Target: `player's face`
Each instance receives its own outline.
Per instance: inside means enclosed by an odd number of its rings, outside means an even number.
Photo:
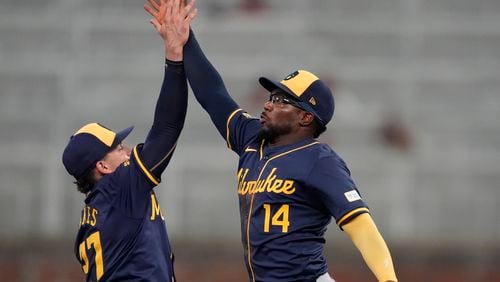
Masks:
[[[131,148],[121,143],[120,144],[116,146],[116,148],[111,151],[104,157],[102,161],[106,163],[109,167],[108,167],[110,172],[114,172],[119,166],[130,158]]]
[[[260,121],[262,126],[260,134],[265,139],[272,143],[279,137],[292,133],[299,125],[299,113],[303,111],[297,103],[283,93],[277,92],[272,92],[269,100],[264,105],[264,111],[262,112]]]

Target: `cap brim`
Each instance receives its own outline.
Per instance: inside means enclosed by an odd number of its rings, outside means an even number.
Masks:
[[[300,106],[305,110],[312,113],[316,118],[321,125],[325,124],[319,116],[319,114],[307,103],[303,101],[289,90],[287,87],[278,82],[269,79],[264,77],[260,77],[259,82],[264,88],[270,92],[279,89],[283,91],[290,96],[297,100]]]
[[[269,79],[264,77],[260,77],[259,79],[259,83],[268,91],[271,92],[277,89],[279,89],[283,91],[289,95],[293,97],[297,98],[290,90],[280,83],[276,81],[272,80]]]
[[[131,132],[133,130],[134,126],[130,126],[120,131],[116,134],[116,137],[113,146],[115,146],[122,142]]]

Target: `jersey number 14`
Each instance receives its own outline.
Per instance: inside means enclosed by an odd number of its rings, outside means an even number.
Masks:
[[[282,233],[286,233],[288,232],[288,228],[290,224],[289,219],[289,205],[287,204],[282,205],[271,217],[272,210],[270,204],[264,204],[263,207],[265,212],[264,225],[264,232],[268,233],[270,230],[270,225],[277,226],[281,226]]]

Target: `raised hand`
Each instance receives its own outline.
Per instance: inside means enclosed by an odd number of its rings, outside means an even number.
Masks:
[[[147,0],[149,4],[144,4],[144,8],[149,14],[153,16],[153,19],[150,20],[150,23],[154,24],[153,23],[152,21],[154,20],[158,23],[162,22],[165,16],[166,9],[167,5],[167,0],[159,0],[162,2],[158,3],[154,0]]]
[[[165,42],[165,55],[167,59],[174,61],[182,61],[182,50],[184,45],[187,41],[189,34],[190,24],[197,14],[197,10],[195,7],[196,0],[191,0],[189,4],[184,4],[184,0],[160,0],[160,2],[155,2],[158,0],[147,0],[149,4],[144,4],[144,9],[153,17],[150,22]]]

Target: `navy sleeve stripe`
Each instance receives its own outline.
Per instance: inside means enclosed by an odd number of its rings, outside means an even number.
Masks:
[[[135,146],[133,150],[133,155],[137,163],[141,169],[142,171],[146,176],[154,185],[158,185],[160,182],[146,167],[141,160],[137,151],[137,146]]]
[[[175,143],[165,156],[165,157],[161,159],[158,163],[151,168],[151,171],[155,170],[157,167],[161,165],[164,161],[168,159],[173,152],[176,147],[176,143]]]
[[[235,114],[243,110],[241,109],[237,109],[231,113],[228,118],[226,124],[226,139],[227,145],[229,149],[233,149],[232,148],[230,141],[230,132],[229,125],[231,121]]]
[[[337,224],[342,230],[342,225],[346,224],[347,223],[359,215],[365,213],[369,213],[369,212],[368,208],[364,207],[363,207],[352,210],[338,220],[337,219]]]

